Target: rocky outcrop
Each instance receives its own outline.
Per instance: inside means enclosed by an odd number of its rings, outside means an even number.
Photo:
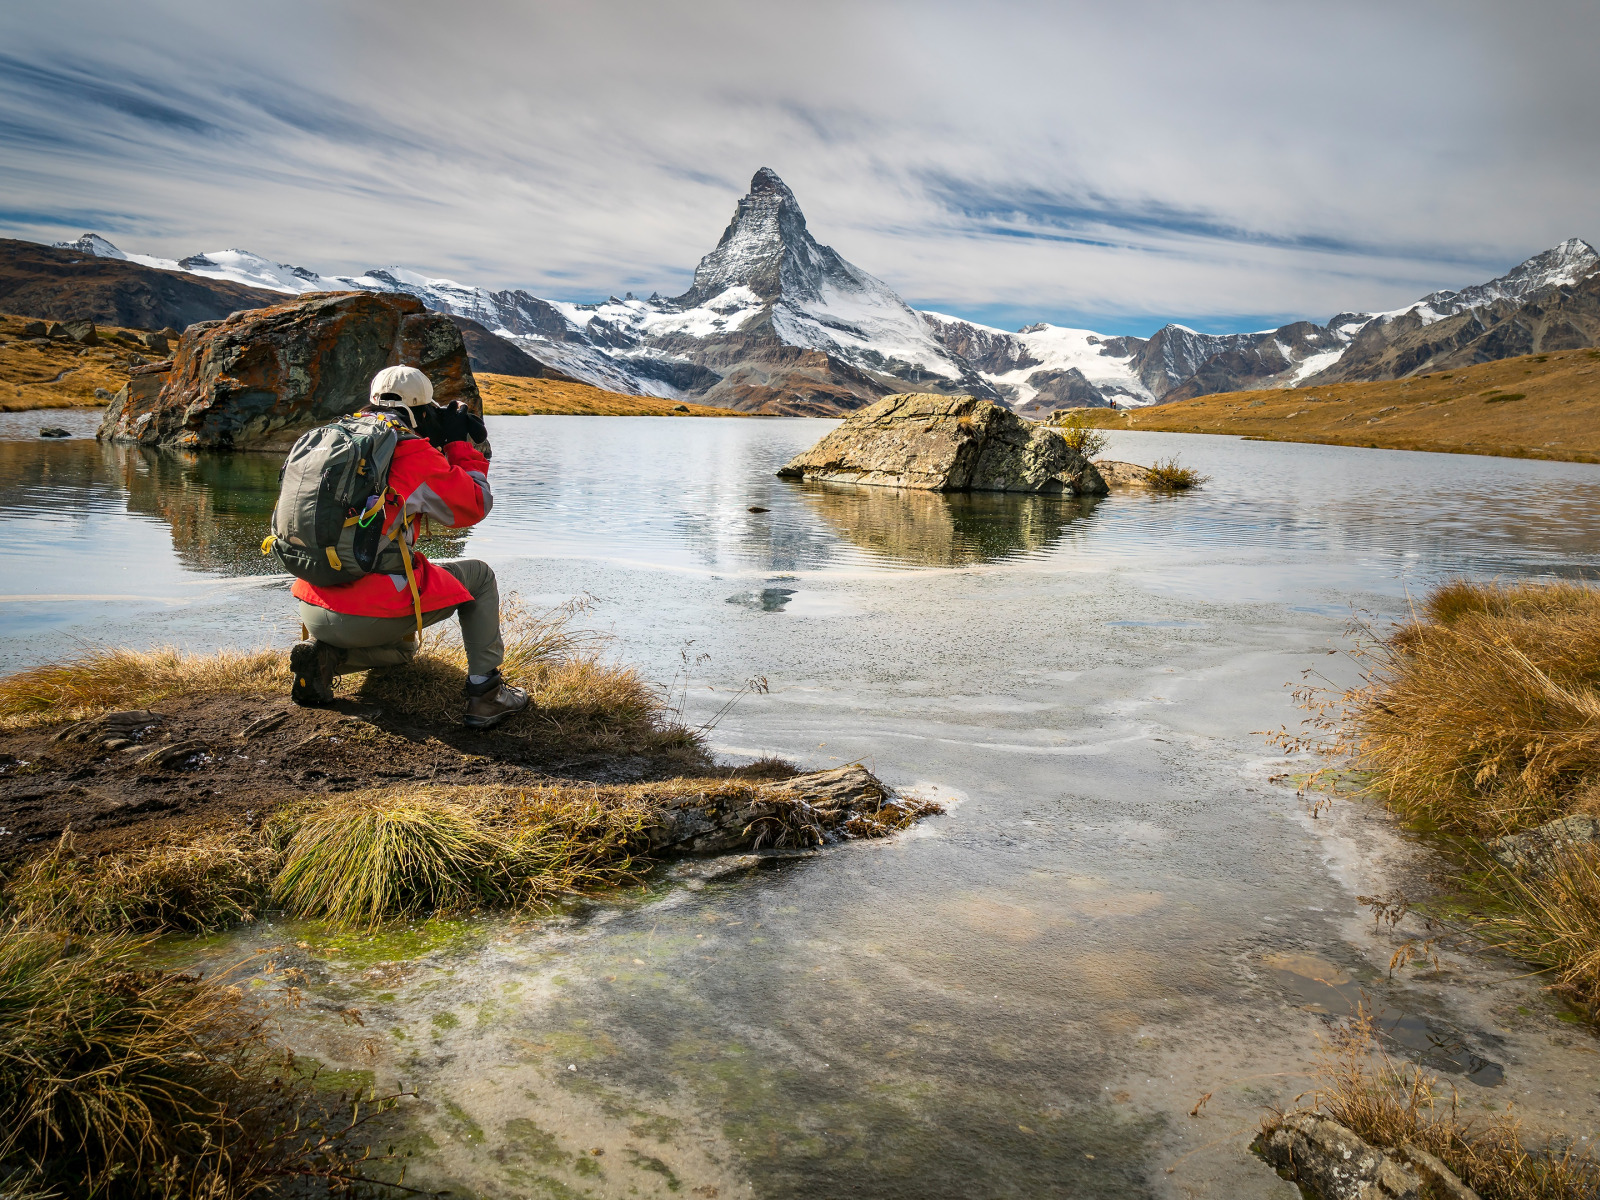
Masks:
[[[810,450],[795,457],[777,473],[785,478],[945,491],[1037,492],[1094,495],[1106,493],[1107,485],[1090,462],[1069,447],[1057,431],[1024,420],[1002,406],[972,397],[913,393],[887,397],[857,412]]]
[[[1267,1122],[1251,1147],[1281,1173],[1319,1200],[1418,1200],[1443,1196],[1452,1200],[1479,1200],[1477,1193],[1467,1186],[1437,1157],[1409,1144],[1389,1153],[1372,1146],[1344,1125],[1314,1113],[1290,1113]]]
[[[1490,843],[1489,849],[1495,859],[1508,868],[1530,874],[1544,873],[1561,854],[1600,846],[1600,817],[1587,814],[1574,814],[1519,833],[1501,837]]]
[[[224,320],[190,325],[171,361],[138,368],[108,408],[97,436],[103,439],[199,450],[286,449],[303,430],[353,412],[367,401],[369,379],[382,367],[403,363],[419,367],[432,379],[438,403],[463,400],[474,413],[482,409],[460,332],[447,316],[428,312],[419,300],[408,295],[356,292],[315,294],[266,308],[236,312]]]

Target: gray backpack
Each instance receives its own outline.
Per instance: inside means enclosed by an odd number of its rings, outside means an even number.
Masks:
[[[286,571],[316,586],[335,586],[354,582],[378,569],[411,572],[393,542],[383,536],[383,504],[389,469],[400,435],[389,417],[361,413],[306,432],[293,444],[280,474],[280,495],[272,517],[271,535],[263,542],[263,553],[273,553]]]

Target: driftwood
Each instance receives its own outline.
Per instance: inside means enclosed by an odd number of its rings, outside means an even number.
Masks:
[[[885,833],[936,807],[920,801],[899,799],[864,766],[855,765],[798,776],[781,783],[754,788],[746,795],[733,799],[702,792],[683,796],[662,809],[658,822],[648,830],[650,854],[722,854],[733,850],[815,846],[841,838]]]

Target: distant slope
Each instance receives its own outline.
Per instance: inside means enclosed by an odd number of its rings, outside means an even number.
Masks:
[[[609,392],[579,381],[508,376],[474,372],[487,415],[517,415],[693,416],[738,417],[750,415],[719,408],[654,397],[646,397]]]
[[[129,368],[163,356],[138,342],[133,330],[98,325],[98,345],[86,348],[66,338],[40,338],[28,332],[27,326],[36,322],[32,317],[0,314],[0,411],[102,406],[106,400],[96,395],[96,389],[113,394],[129,380]]]
[[[1590,347],[1600,344],[1600,272],[1533,291],[1527,296],[1502,296],[1429,322],[1415,308],[1392,318],[1377,318],[1360,332],[1340,360],[1308,381],[1308,387],[1353,380],[1393,379],[1419,373],[1453,369],[1515,356]]]
[[[461,332],[474,374],[485,373],[507,376],[550,379],[577,382],[573,377],[545,364],[506,339],[497,336],[476,321],[453,314],[449,317]]]
[[[282,302],[279,293],[228,281],[207,279],[179,271],[156,269],[123,259],[95,257],[80,251],[48,247],[29,242],[0,238],[0,311],[53,320],[87,319],[102,324],[146,330],[181,329],[198,321],[225,318],[230,312]]]
[[[1090,422],[1102,428],[1239,435],[1264,439],[1600,463],[1600,350],[1585,349],[1518,357],[1399,380],[1372,382],[1346,382],[1294,390],[1272,389],[1219,394],[1130,411],[1089,410]]]

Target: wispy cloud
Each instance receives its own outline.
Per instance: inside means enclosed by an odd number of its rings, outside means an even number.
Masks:
[[[1277,319],[1392,306],[1433,289],[1475,281],[1569,235],[1594,236],[1592,197],[1600,184],[1600,131],[1571,114],[1596,111],[1600,87],[1578,51],[1600,34],[1600,11],[1558,0],[1512,13],[1488,0],[1263,8],[1258,2],[1083,4],[816,3],[798,11],[778,2],[433,5],[422,0],[286,0],[267,6],[65,0],[0,11],[0,230],[47,240],[94,229],[137,250],[174,256],[231,245],[341,273],[390,264],[573,299],[683,286],[757,166],[776,168],[800,196],[814,234],[918,303],[1008,323],[1044,318],[1140,332],[1169,317],[1206,328],[1257,327]]]

